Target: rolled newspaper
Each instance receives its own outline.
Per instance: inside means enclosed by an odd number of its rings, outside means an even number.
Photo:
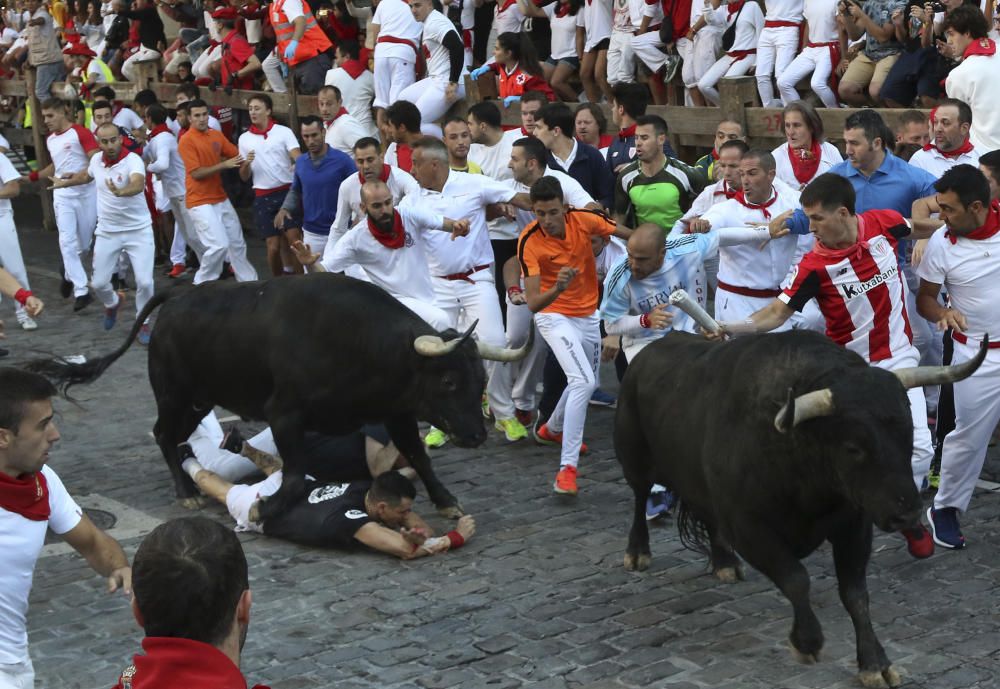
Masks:
[[[678,289],[669,296],[669,302],[686,313],[700,326],[707,332],[717,332],[722,329],[719,323],[714,319],[683,289]]]

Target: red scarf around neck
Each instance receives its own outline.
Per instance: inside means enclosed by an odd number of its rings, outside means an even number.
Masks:
[[[378,179],[383,182],[387,182],[388,181],[391,170],[390,166],[386,164],[383,164],[382,169],[379,175]],[[359,171],[359,178],[361,183],[363,184],[367,181],[363,174]]]
[[[618,133],[618,137],[620,141],[625,141],[626,139],[635,135],[636,127],[636,123],[628,127],[620,129]]]
[[[727,4],[727,22],[742,8],[744,4],[744,0],[739,0],[739,2],[731,2]]]
[[[343,115],[348,114],[348,111],[342,105],[332,119],[325,123],[328,128],[332,124]]]
[[[857,241],[853,244],[845,248],[837,249],[830,248],[821,243],[817,237],[812,251],[818,255],[829,260],[834,260],[838,261],[847,258],[854,260],[860,260],[865,252],[871,250],[867,240],[862,238],[866,236],[864,231],[865,221],[863,214],[857,214]]]
[[[719,158],[719,154],[715,148],[713,148],[710,153],[711,157],[713,161],[717,161]]]
[[[19,515],[33,521],[46,521],[50,515],[50,508],[47,481],[43,473],[40,471],[25,475],[21,478],[13,478],[4,473],[0,472],[0,508]]]
[[[367,68],[367,64],[362,62],[359,58],[359,60],[350,59],[345,61],[340,65],[349,75],[352,79],[357,80]]]
[[[102,154],[102,161],[105,167],[111,167],[119,162],[125,158],[130,152],[124,147],[126,146],[122,146],[116,158],[112,160],[107,158],[106,154]]]
[[[946,229],[945,235],[953,245],[956,244],[959,237],[975,240],[983,240],[991,237],[1000,232],[1000,200],[995,200],[991,202],[986,220],[984,224],[978,228],[967,234],[961,235],[957,235]]]
[[[813,139],[810,149],[796,149],[789,145],[788,148],[788,155],[793,171],[795,177],[800,184],[807,184],[813,179],[818,171],[821,160],[822,151],[821,144],[818,140]]]
[[[381,232],[375,225],[369,217],[368,222],[368,227],[372,235],[379,243],[388,248],[393,249],[398,249],[403,247],[405,242],[405,232],[401,216],[398,211],[394,211],[393,220],[393,227],[390,233],[386,234]]]
[[[570,4],[567,2],[560,2],[555,12],[555,17],[562,18],[568,15],[570,10]]]
[[[154,126],[152,130],[150,130],[148,138],[150,140],[159,134],[164,133],[171,133],[170,129],[165,123]]]
[[[734,196],[741,204],[748,208],[756,210],[761,210],[765,219],[770,220],[771,218],[771,214],[767,209],[775,203],[778,197],[776,191],[772,187],[772,192],[770,197],[764,204],[756,204],[746,200],[745,191],[741,189]]]
[[[969,138],[966,138],[960,146],[952,151],[942,151],[937,146],[932,143],[926,144],[922,149],[926,151],[935,150],[944,157],[949,159],[953,159],[970,152],[974,150],[974,147]]]
[[[413,149],[407,144],[397,144],[396,152],[397,158],[397,166],[407,172],[411,172],[413,163],[412,161]]]
[[[973,56],[993,56],[996,52],[996,44],[992,39],[984,38],[972,42],[967,47],[963,53],[963,59]]]
[[[726,181],[723,181],[723,185],[721,190],[714,192],[713,196],[723,196],[728,199],[736,198],[740,191],[731,189]]]
[[[260,135],[266,140],[268,133],[273,127],[275,123],[273,119],[269,119],[265,128],[263,129],[258,128],[254,125],[251,125],[248,131],[253,134]]]

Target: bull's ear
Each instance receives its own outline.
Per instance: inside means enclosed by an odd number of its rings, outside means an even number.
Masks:
[[[787,391],[787,398],[785,404],[779,412],[775,420],[775,426],[778,431],[782,433],[786,433],[791,429],[794,424],[795,414],[795,396],[792,388],[790,386]]]

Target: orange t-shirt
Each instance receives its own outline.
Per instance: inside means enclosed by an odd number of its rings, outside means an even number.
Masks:
[[[599,298],[599,287],[591,241],[592,236],[611,236],[617,225],[600,212],[585,210],[569,210],[565,217],[565,238],[557,238],[546,234],[537,221],[527,226],[520,236],[518,244],[518,256],[523,277],[540,276],[540,288],[543,293],[552,288],[562,267],[572,267],[579,272],[566,289],[550,304],[541,311],[574,317],[589,316],[597,310]]]
[[[222,185],[221,175],[217,173],[196,181],[191,174],[196,169],[214,166],[223,160],[237,156],[239,152],[236,146],[221,133],[212,129],[202,132],[191,127],[179,141],[178,148],[186,169],[186,208],[193,208],[198,206],[218,203],[226,200],[227,196]]]

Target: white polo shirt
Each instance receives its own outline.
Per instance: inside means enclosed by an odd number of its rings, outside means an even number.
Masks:
[[[971,151],[952,157],[947,157],[934,146],[929,146],[915,152],[908,163],[928,172],[938,178],[953,167],[962,164],[967,164],[978,168],[980,153],[975,147]]]
[[[158,176],[163,187],[164,195],[169,199],[184,197],[186,190],[185,177],[186,173],[184,163],[180,156],[176,136],[168,132],[161,132],[148,140],[143,150],[143,158],[147,163],[147,171]]]
[[[470,161],[477,163],[482,170],[483,174],[497,181],[513,180],[513,176],[509,166],[513,143],[524,136],[523,132],[519,128],[504,133],[498,143],[492,146],[476,143],[471,144],[468,157]],[[502,217],[488,220],[489,237],[494,240],[515,240],[523,227],[518,227],[517,223],[506,218]]]
[[[99,150],[96,138],[87,128],[74,123],[62,133],[50,133],[45,142],[54,166],[54,176],[58,178],[70,176],[87,169],[90,161],[90,152]],[[77,198],[93,193],[93,184],[87,184],[58,189],[53,192],[54,197],[68,199]]]
[[[34,521],[0,507],[0,550],[3,554],[3,565],[0,569],[0,664],[11,665],[24,662],[29,658],[26,619],[34,568],[44,543],[47,527],[57,534],[64,534],[77,526],[82,518],[82,510],[68,493],[60,479],[50,467],[44,466],[41,471],[46,480],[51,514],[47,521]]]
[[[328,145],[353,157],[353,147],[360,139],[370,135],[368,131],[359,120],[350,114],[340,114],[330,124],[326,132],[325,140]]]
[[[252,151],[255,157],[251,163],[252,185],[255,190],[272,190],[291,184],[294,176],[294,163],[290,156],[290,152],[300,148],[298,141],[291,129],[285,126],[275,123],[268,131],[266,135],[257,134],[247,131],[240,136],[238,142],[239,153],[245,157]]]
[[[440,214],[429,212],[421,208],[396,208],[402,219],[405,235],[404,245],[397,249],[386,247],[371,234],[367,217],[352,228],[323,259],[323,265],[329,272],[344,272],[354,266],[359,266],[366,274],[372,283],[380,287],[397,299],[405,298],[417,299],[428,304],[434,304],[435,298],[424,245],[427,237],[434,235],[441,235],[450,241],[450,233],[436,231],[444,224],[444,217]]]
[[[98,232],[122,232],[140,230],[151,227],[151,217],[144,193],[120,197],[115,196],[106,185],[109,180],[119,189],[128,185],[130,176],[137,174],[144,178],[146,171],[142,159],[134,153],[129,152],[120,160],[110,166],[106,164],[103,154],[94,156],[90,162],[88,172],[94,180],[97,191]]]
[[[372,23],[379,26],[379,38],[388,36],[412,42],[414,47],[401,43],[387,42],[376,42],[374,56],[376,60],[386,58],[397,58],[413,62],[416,58],[415,48],[419,49],[422,27],[414,18],[408,4],[401,0],[380,0],[372,17]]]
[[[484,176],[450,171],[441,192],[421,188],[418,194],[412,194],[406,197],[400,207],[410,209],[417,207],[455,220],[468,219],[471,224],[469,235],[453,240],[448,233],[431,233],[426,236],[428,262],[433,276],[441,277],[468,271],[477,266],[492,264],[494,257],[485,218],[485,205],[509,202],[517,193],[506,183],[498,182]]]
[[[336,217],[331,227],[330,240],[327,245],[329,247],[334,244],[363,218],[364,214],[361,210],[361,173],[349,177],[342,182],[338,192],[338,205]],[[419,184],[410,174],[397,167],[389,167],[389,174],[385,181],[392,195],[394,207],[398,207],[402,200],[409,194],[419,194],[420,190]]]

